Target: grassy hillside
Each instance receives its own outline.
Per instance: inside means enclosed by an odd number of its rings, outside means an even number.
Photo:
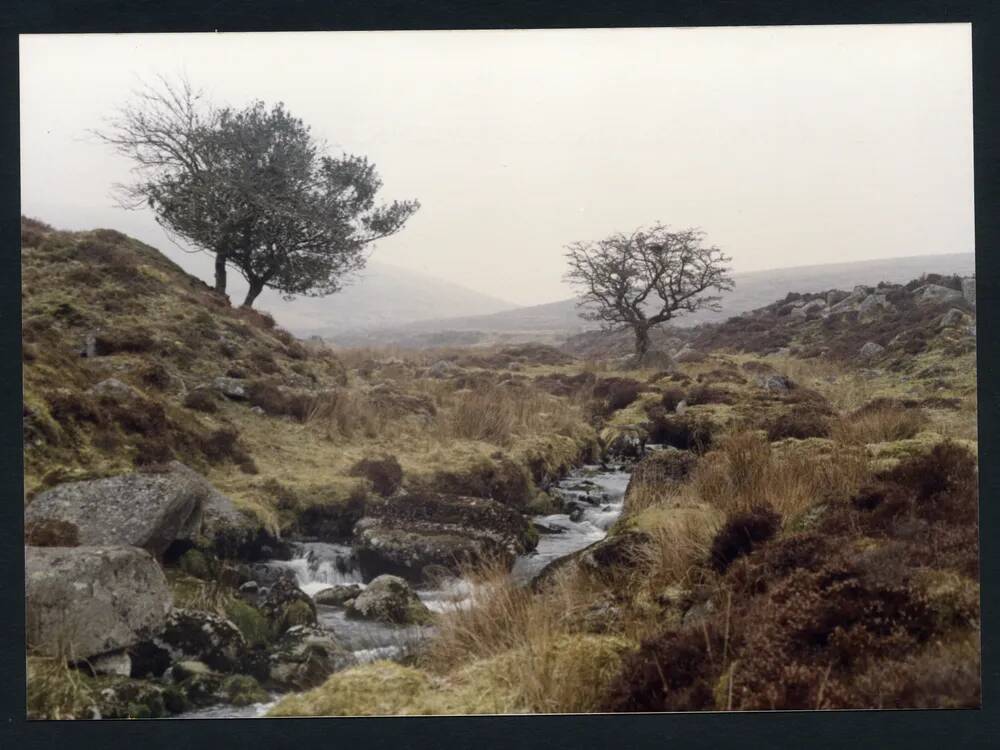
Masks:
[[[882,282],[904,283],[930,273],[967,276],[975,274],[975,257],[971,252],[874,260],[850,263],[807,266],[737,274],[735,289],[722,295],[722,310],[718,312],[704,310],[677,318],[676,325],[686,327],[718,322],[770,304],[790,292],[812,293],[833,289],[851,289],[856,285]],[[422,321],[402,326],[375,326],[348,332],[341,328],[319,328],[307,332],[328,338],[331,342],[344,346],[369,345],[375,341],[416,348],[453,344],[460,345],[495,342],[503,340],[559,342],[567,336],[595,328],[594,324],[579,317],[579,309],[575,298],[486,315],[454,317]]]
[[[860,317],[841,326],[784,311],[801,297],[788,296],[739,321],[689,332],[702,355],[669,371],[621,370],[615,360],[574,356],[544,345],[404,351],[385,348],[337,352],[301,343],[257,312],[236,309],[152,249],[109,229],[67,234],[27,220],[22,225],[25,453],[26,502],[43,487],[179,458],[275,531],[330,539],[347,537],[363,510],[386,502],[419,517],[421,491],[489,498],[526,517],[562,507],[546,489],[570,467],[602,458],[634,466],[622,517],[605,540],[567,559],[529,587],[515,585],[504,566],[485,564],[467,572],[477,582],[472,604],[437,616],[437,634],[403,664],[380,662],[339,671],[313,690],[285,697],[275,715],[464,713],[979,706],[979,593],[974,310],[964,308],[946,325],[941,308],[915,302],[906,288],[857,329]],[[209,585],[170,569],[175,599],[188,608],[231,608],[238,595],[225,581]],[[44,712],[65,671],[35,680],[28,692]],[[835,356],[855,349],[861,335],[885,335],[885,349],[869,357]],[[666,447],[642,458],[643,442]]]
[[[426,368],[444,353],[403,362],[356,351],[343,361],[324,348],[305,346],[261,313],[231,307],[200,281],[189,276],[155,250],[110,229],[67,234],[29,220],[23,229],[23,330],[26,491],[29,497],[41,488],[72,479],[117,474],[139,466],[177,458],[203,472],[237,502],[274,526],[291,529],[310,505],[336,506],[366,493],[366,480],[350,472],[361,459],[392,455],[402,467],[407,485],[431,486],[457,476],[474,490],[498,475],[519,489],[521,503],[533,499],[546,473],[571,464],[596,447],[595,430],[584,420],[582,407],[533,390],[499,389],[510,378],[475,365],[457,370],[465,381],[427,377]],[[500,358],[501,366],[520,359],[530,372],[532,351]],[[110,378],[125,384],[128,390],[94,388]],[[239,399],[223,396],[220,386],[242,390]],[[492,415],[475,411],[488,401]],[[481,384],[489,393],[468,389]]]

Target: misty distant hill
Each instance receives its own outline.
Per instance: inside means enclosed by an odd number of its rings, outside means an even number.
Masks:
[[[313,333],[320,329],[327,336],[351,330],[372,330],[405,325],[413,322],[447,317],[484,315],[515,308],[514,304],[435,277],[376,262],[370,262],[342,291],[324,298],[297,297],[291,302],[283,301],[277,293],[263,294],[258,307],[274,314],[284,326],[298,334]]]
[[[857,284],[905,283],[926,273],[972,275],[976,272],[974,253],[954,253],[795,267],[737,274],[735,290],[724,295],[721,312],[702,311],[675,319],[674,325],[687,326],[709,322],[719,322],[732,316],[770,304],[791,292],[817,292],[836,288],[849,290]],[[374,345],[379,344],[417,347],[485,343],[498,340],[519,341],[536,339],[549,340],[595,328],[595,324],[580,318],[576,300],[572,298],[546,304],[524,307],[483,315],[459,315],[416,322],[407,325],[376,327],[353,331],[325,329],[309,331],[342,346]]]

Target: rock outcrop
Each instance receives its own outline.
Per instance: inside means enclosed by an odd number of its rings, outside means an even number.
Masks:
[[[440,565],[457,573],[462,564],[493,558],[512,564],[515,556],[530,549],[534,540],[528,521],[517,511],[491,499],[432,493],[422,493],[395,500],[369,503],[365,516],[355,525],[354,544],[360,568],[366,577],[387,573],[399,575],[409,580],[422,580],[424,567]]]
[[[341,647],[330,632],[309,625],[299,625],[289,628],[275,645],[269,657],[269,683],[280,689],[303,690],[317,686],[333,673],[349,665],[353,657]]]
[[[63,484],[40,494],[26,507],[25,526],[40,540],[43,536],[37,530],[59,528],[78,545],[137,546],[158,556],[163,554],[174,541],[184,540],[203,547],[217,556],[226,558],[257,559],[282,556],[283,545],[256,522],[236,508],[230,499],[218,491],[198,473],[176,461],[157,468],[114,477]]]
[[[225,618],[203,611],[176,609],[171,611],[161,633],[153,638],[153,643],[168,652],[173,661],[198,661],[219,672],[236,672],[241,670],[247,655],[247,645],[244,638],[236,626]]]
[[[166,471],[159,473],[137,473],[101,479],[67,483],[40,494],[26,507],[25,524],[54,519],[77,527],[79,544],[93,546],[129,546],[140,547],[155,555],[161,555],[175,539],[191,537],[200,526],[202,505],[211,486],[192,471],[190,476],[176,471]]]
[[[27,638],[29,649],[42,655],[81,659],[127,648],[161,632],[166,623],[172,600],[165,576],[157,563],[147,551],[134,547],[82,546],[71,548],[26,548],[26,592]]]
[[[417,596],[406,581],[394,575],[381,575],[370,582],[366,589],[347,604],[347,617],[397,624],[414,624],[427,622],[431,616],[430,612]]]

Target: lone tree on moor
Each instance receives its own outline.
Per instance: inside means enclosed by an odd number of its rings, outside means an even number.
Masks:
[[[566,279],[582,290],[580,305],[585,310],[581,314],[585,319],[599,321],[606,330],[632,329],[635,339],[636,362],[641,362],[650,348],[649,329],[684,313],[703,309],[720,310],[719,297],[705,294],[710,290],[722,292],[734,288],[727,264],[732,260],[716,247],[703,245],[704,234],[694,228],[673,232],[661,223],[647,229],[641,228],[629,235],[618,233],[596,242],[577,242],[568,246],[566,255],[570,267]]]
[[[159,87],[148,86],[123,108],[98,137],[135,162],[136,181],[120,188],[122,206],[134,208],[150,205],[163,228],[201,250],[215,255],[215,289],[223,295],[227,289],[227,265],[244,277],[250,287],[242,305],[249,307],[266,286],[286,295],[324,296],[340,290],[345,275],[366,265],[365,249],[373,242],[398,232],[419,207],[418,201],[400,201],[377,206],[375,198],[382,184],[374,167],[365,157],[350,155],[330,156],[302,121],[290,115],[281,103],[269,107],[259,100],[242,109],[208,107],[185,80],[175,86],[162,79]]]

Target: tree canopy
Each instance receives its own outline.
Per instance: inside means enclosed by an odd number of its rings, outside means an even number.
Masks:
[[[365,249],[374,241],[398,232],[419,207],[418,201],[396,201],[382,206],[375,201],[382,184],[374,165],[364,157],[347,154],[331,156],[301,120],[292,116],[281,103],[270,106],[259,100],[242,109],[209,107],[186,81],[176,86],[162,80],[159,86],[148,86],[120,111],[107,130],[97,135],[134,161],[136,180],[119,188],[123,204],[134,208],[149,205],[162,226],[200,250],[215,254],[216,290],[226,292],[226,266],[235,268],[250,285],[244,304],[249,307],[266,286],[287,295],[324,296],[340,290],[346,274],[365,266]]]
[[[568,246],[566,256],[570,267],[565,277],[581,291],[582,318],[601,322],[604,328],[612,330],[631,328],[635,335],[636,356],[641,359],[649,349],[649,329],[682,314],[702,309],[719,310],[720,296],[705,293],[711,290],[721,292],[734,288],[728,265],[731,259],[716,247],[704,245],[704,233],[695,229],[672,231],[662,223],[648,228],[640,228],[628,235],[617,233],[596,242],[577,242]]]

